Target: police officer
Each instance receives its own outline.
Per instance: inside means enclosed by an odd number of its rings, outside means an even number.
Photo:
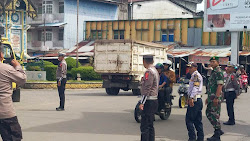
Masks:
[[[188,102],[188,106],[186,114],[186,119],[185,119],[188,132],[189,140],[189,141],[202,141],[204,140],[204,136],[202,119],[202,115],[203,103],[201,98],[203,83],[203,79],[201,75],[197,70],[197,66],[198,67],[196,63],[191,62],[188,64],[189,68],[189,73],[191,74],[191,78],[189,82],[189,87],[188,94],[189,98]],[[197,140],[196,140],[195,127],[197,131],[197,136],[198,136]]]
[[[18,61],[14,60],[11,61],[12,66],[7,64],[2,63],[4,58],[4,50],[3,45],[2,47],[0,43],[0,95],[0,124],[0,133],[3,140],[4,141],[21,141],[22,137],[22,131],[15,112],[13,103],[12,98],[12,92],[13,94],[12,86],[12,82],[15,82],[18,86],[23,85],[26,81],[26,75]]]
[[[233,63],[229,62],[227,66],[228,71],[228,75],[227,76],[225,79],[226,80],[224,88],[225,92],[224,95],[226,100],[227,110],[229,118],[230,119],[226,122],[222,124],[226,125],[235,125],[234,107],[234,101],[237,96],[239,93],[240,87],[239,89],[239,84],[237,82],[237,78],[235,73],[235,65]]]
[[[64,61],[65,54],[60,53],[58,57],[59,62],[60,61],[58,65],[56,73],[57,83],[58,90],[59,94],[60,102],[60,106],[57,108],[55,109],[58,111],[64,111],[65,99],[65,88],[67,80],[67,64],[65,60]]]
[[[142,111],[141,128],[140,126],[141,132],[141,141],[154,141],[155,139],[155,132],[153,123],[154,121],[154,115],[157,111],[158,107],[158,99],[157,101],[159,82],[159,75],[157,71],[153,65],[154,61],[153,59],[153,55],[148,54],[143,56],[143,64],[146,69],[147,69],[142,79],[141,86],[141,93],[142,97],[140,106],[139,107]]]
[[[210,59],[210,64],[213,69],[211,76],[209,77],[208,84],[208,97],[206,100],[207,107],[206,111],[206,115],[208,119],[213,126],[214,130],[214,134],[211,138],[207,138],[208,141],[220,141],[220,136],[225,133],[221,130],[221,126],[219,118],[220,118],[221,106],[221,95],[222,89],[224,82],[224,78],[223,74],[219,65],[219,57],[215,56]]]

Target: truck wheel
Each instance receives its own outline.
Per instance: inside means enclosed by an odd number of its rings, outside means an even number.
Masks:
[[[141,95],[140,90],[141,89],[132,89],[133,96],[134,95]]]
[[[20,89],[17,89],[13,91],[13,93],[12,98],[13,102],[20,102]]]
[[[106,93],[109,95],[118,95],[120,90],[120,88],[106,88]]]

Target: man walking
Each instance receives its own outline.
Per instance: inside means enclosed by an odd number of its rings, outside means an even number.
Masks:
[[[146,69],[147,69],[142,79],[141,86],[141,93],[142,97],[140,106],[139,107],[142,111],[141,128],[140,126],[141,132],[141,141],[155,141],[155,132],[153,123],[154,121],[154,115],[157,111],[158,107],[158,99],[157,101],[159,82],[159,75],[157,71],[153,65],[154,61],[153,59],[153,55],[144,55],[143,58],[143,64]]]
[[[208,119],[213,126],[214,130],[214,134],[211,138],[207,138],[208,141],[220,141],[220,136],[225,133],[221,130],[221,126],[219,118],[220,118],[221,106],[221,95],[222,89],[224,82],[224,78],[223,74],[219,65],[219,57],[215,56],[210,59],[210,64],[213,69],[213,70],[208,82],[208,97],[206,100],[207,107],[206,111],[206,115]]]
[[[58,59],[60,61],[58,65],[56,74],[57,82],[58,91],[60,100],[60,106],[57,108],[55,109],[58,111],[64,111],[65,99],[65,88],[67,80],[67,64],[65,60],[64,59],[65,55],[63,54],[59,54]]]
[[[224,87],[225,91],[224,95],[226,100],[227,110],[229,118],[230,119],[226,122],[222,124],[226,125],[235,125],[234,107],[234,101],[237,96],[239,93],[240,87],[239,89],[239,84],[237,82],[237,78],[235,73],[235,65],[233,63],[229,62],[227,66],[228,72],[228,76],[227,74],[225,85]]]
[[[26,80],[26,75],[18,61],[14,60],[11,61],[12,66],[7,64],[2,63],[4,58],[4,49],[2,45],[0,43],[0,95],[0,133],[3,140],[4,141],[21,141],[22,137],[22,131],[15,112],[12,99],[12,92],[13,94],[12,86],[12,82],[14,82],[19,86],[25,84]]]
[[[188,64],[189,68],[189,73],[191,74],[191,78],[189,82],[189,86],[188,95],[189,96],[187,112],[186,113],[186,124],[188,132],[189,140],[187,141],[202,141],[204,140],[204,136],[202,119],[202,115],[203,103],[201,98],[203,83],[203,79],[199,72],[197,70],[197,64],[191,62],[191,63]],[[196,140],[195,128],[197,131],[197,136],[198,138]]]

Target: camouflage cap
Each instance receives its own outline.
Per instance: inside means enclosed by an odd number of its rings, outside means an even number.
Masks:
[[[219,61],[219,57],[218,56],[215,56],[211,57],[209,61],[210,61],[214,60]]]

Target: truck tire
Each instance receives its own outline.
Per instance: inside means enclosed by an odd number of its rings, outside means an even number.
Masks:
[[[106,88],[106,93],[109,95],[118,95],[120,90],[120,88]]]
[[[141,89],[132,89],[133,96],[134,95],[141,95],[140,90]]]
[[[12,98],[13,102],[20,102],[20,89],[17,89],[13,91],[13,93]]]

